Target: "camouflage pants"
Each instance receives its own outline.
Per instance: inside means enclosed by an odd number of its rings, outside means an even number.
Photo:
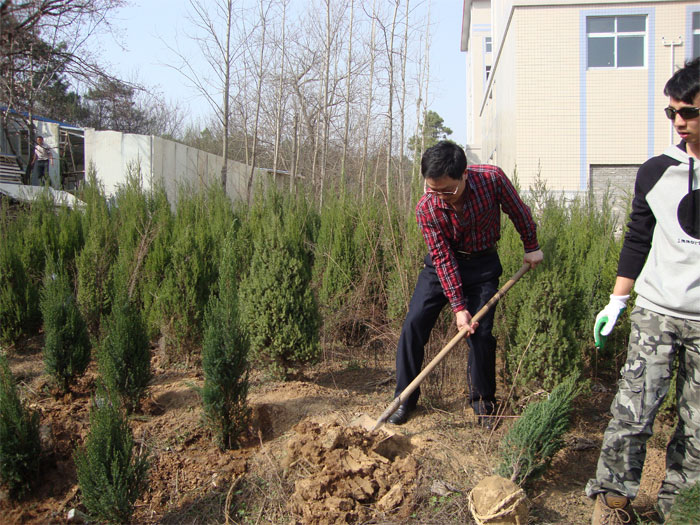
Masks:
[[[652,434],[652,426],[658,410],[668,392],[675,358],[679,360],[677,380],[677,400],[679,421],[666,453],[666,476],[658,495],[658,506],[661,514],[667,514],[678,491],[700,480],[700,322],[658,314],[642,308],[635,308],[631,314],[631,330],[626,364],[622,368],[617,394],[611,406],[612,419],[605,432],[595,478],[588,481],[586,488],[587,496],[594,497],[597,493],[611,491],[633,499],[637,495],[646,453],[646,442]]]

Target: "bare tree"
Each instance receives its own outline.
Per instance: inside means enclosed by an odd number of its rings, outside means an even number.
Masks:
[[[348,147],[350,123],[351,95],[352,65],[352,47],[353,33],[354,11],[354,0],[351,0],[350,7],[350,21],[348,35],[348,50],[347,59],[346,82],[345,110],[342,159],[341,164],[341,173],[344,179],[346,176],[346,164],[348,151]]]
[[[409,18],[409,0],[405,0],[405,16],[404,37],[402,45],[401,58],[401,88],[400,111],[400,130],[399,153],[399,177],[401,193],[401,197],[406,199],[406,204],[408,204],[408,194],[403,170],[404,162],[405,126],[407,85],[406,72],[408,52]]]
[[[388,97],[387,120],[386,167],[386,175],[385,186],[387,199],[392,194],[391,189],[391,173],[393,137],[393,122],[394,76],[394,40],[396,32],[396,23],[400,0],[394,0],[394,8],[391,26],[389,30],[384,24],[380,24],[385,42],[387,58],[388,82]]]
[[[282,0],[282,21],[280,63],[280,69],[278,82],[276,114],[275,121],[275,137],[274,148],[273,173],[277,173],[282,129],[282,120],[284,93],[283,93],[285,74],[286,46],[286,16],[288,0]],[[292,176],[289,181],[293,181]]]
[[[225,188],[227,183],[226,178],[229,149],[231,112],[230,105],[233,68],[233,64],[241,54],[246,35],[234,34],[238,29],[235,25],[235,19],[238,11],[232,0],[190,0],[190,12],[188,19],[192,26],[187,36],[196,44],[208,67],[203,71],[189,53],[165,43],[178,59],[179,64],[169,65],[182,74],[187,80],[208,103],[221,127],[221,151],[224,161],[221,173],[221,184]]]
[[[256,158],[258,146],[258,129],[260,118],[261,100],[261,96],[264,79],[265,65],[265,53],[267,22],[267,17],[271,4],[266,5],[265,0],[260,0],[259,5],[259,22],[261,30],[261,37],[259,45],[259,59],[257,72],[256,85],[255,114],[252,141],[252,149],[250,165],[250,173],[247,186],[247,202],[251,203],[253,181],[256,165]]]
[[[361,196],[364,200],[366,183],[365,181],[367,170],[369,137],[370,125],[372,118],[374,77],[376,57],[376,0],[373,3],[371,19],[371,30],[370,53],[369,61],[370,65],[367,100],[363,141],[362,161],[360,175]]]
[[[34,118],[39,96],[51,80],[60,74],[71,80],[88,82],[107,76],[85,44],[100,31],[109,28],[107,13],[123,4],[123,0],[42,0],[18,2],[2,0],[0,4],[0,105],[4,107],[0,112],[1,123],[6,136],[10,131],[10,127],[27,129],[30,144],[34,144],[36,132],[34,124]],[[34,160],[34,148],[30,146],[23,182],[28,183]],[[20,165],[23,160],[19,152],[14,151]],[[14,146],[10,140],[10,148]]]

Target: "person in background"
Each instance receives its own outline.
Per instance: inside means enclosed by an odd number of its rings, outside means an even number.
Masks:
[[[38,180],[40,185],[44,185],[44,179],[49,173],[49,167],[53,162],[53,153],[51,148],[46,144],[45,144],[43,136],[39,135],[36,139],[35,152],[35,160],[37,167],[37,172]]]
[[[534,268],[544,259],[536,237],[536,227],[529,209],[522,201],[514,187],[499,167],[488,165],[468,165],[463,149],[451,141],[441,141],[424,152],[421,161],[421,172],[424,179],[424,194],[416,206],[417,220],[429,251],[424,260],[424,267],[419,276],[402,329],[396,357],[396,397],[400,394],[420,372],[424,357],[424,347],[441,310],[449,301],[458,331],[470,325],[472,316],[496,293],[502,269],[496,247],[500,234],[501,210],[507,214],[520,234],[525,251],[524,262]],[[468,367],[469,401],[481,425],[491,426],[493,419],[489,417],[495,412],[496,390],[495,357],[496,341],[492,334],[494,314],[493,308],[481,320],[470,327]],[[417,389],[387,420],[394,424],[404,424],[417,405],[421,389]]]
[[[678,415],[678,424],[666,452],[666,476],[659,491],[657,507],[662,518],[668,513],[679,490],[700,481],[700,195],[698,170],[700,155],[700,57],[675,73],[666,84],[664,94],[670,98],[665,114],[672,122],[682,141],[642,165],[637,174],[631,213],[618,264],[617,276],[609,303],[597,316],[594,331],[595,343],[600,346],[611,332],[626,304],[633,288],[637,295],[635,306],[630,315],[631,327],[626,362],[622,369],[617,393],[611,407],[612,418],[604,434],[596,475],[586,486],[587,495],[595,499],[592,524],[626,524],[631,522],[631,501],[637,495],[645,459],[646,447],[657,412],[668,392],[673,374],[674,361],[678,359],[676,391]]]

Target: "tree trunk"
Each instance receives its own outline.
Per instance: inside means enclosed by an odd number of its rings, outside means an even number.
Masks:
[[[387,117],[387,147],[386,170],[386,198],[389,199],[392,194],[391,189],[391,166],[392,160],[393,122],[394,72],[394,63],[393,50],[397,16],[400,0],[395,0],[395,5],[391,29],[390,42],[387,48],[387,53],[389,61],[388,65],[389,69],[389,80],[388,84],[389,90],[389,95]]]
[[[371,30],[370,51],[370,70],[368,84],[368,93],[365,126],[363,141],[363,148],[360,171],[361,198],[364,200],[366,191],[366,180],[367,174],[369,131],[372,115],[373,89],[375,65],[376,53],[375,55],[376,33],[376,5],[373,1]]]
[[[260,12],[262,28],[262,34],[259,58],[259,66],[257,82],[256,104],[254,126],[252,141],[253,141],[252,148],[250,172],[247,188],[247,201],[249,205],[251,204],[252,192],[256,161],[258,140],[258,132],[261,103],[261,95],[263,82],[264,66],[264,56],[266,33],[266,18],[267,10],[264,10],[264,0],[260,0]]]
[[[346,77],[346,107],[344,123],[343,150],[341,164],[341,176],[344,182],[346,178],[346,163],[347,159],[350,121],[351,80],[352,70],[352,44],[353,32],[354,10],[354,0],[351,0],[350,7],[350,19],[348,41],[347,70]]]

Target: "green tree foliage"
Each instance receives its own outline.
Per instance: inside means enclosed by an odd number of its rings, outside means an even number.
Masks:
[[[141,306],[150,305],[152,300],[152,293],[157,294],[157,290],[166,274],[165,264],[156,270],[152,263],[146,270],[146,263],[151,255],[153,246],[156,242],[159,250],[163,248],[161,230],[169,228],[171,215],[170,209],[164,189],[161,184],[155,184],[152,189],[143,189],[143,176],[140,164],[132,163],[127,166],[126,182],[118,187],[114,200],[114,211],[112,216],[118,249],[113,272],[121,272],[125,275],[117,277],[122,279],[130,299]]]
[[[178,201],[170,236],[168,266],[154,305],[154,315],[159,319],[161,331],[175,354],[173,358],[183,355],[189,359],[196,341],[202,341],[203,319],[210,293],[218,278],[218,262],[221,257],[221,246],[234,221],[232,203],[217,184],[206,191],[196,192],[184,187],[180,188]],[[161,250],[159,256],[165,258]],[[152,271],[152,263],[147,266]]]
[[[181,188],[169,246],[170,263],[158,294],[156,307],[161,326],[161,330],[176,355],[190,357],[194,344],[202,339],[203,319],[210,293],[218,278],[218,264],[221,252],[221,245],[234,220],[233,210],[230,202],[219,186],[215,186],[206,192],[196,192]]]
[[[76,261],[78,286],[77,297],[80,308],[92,336],[98,338],[102,319],[109,311],[111,301],[112,269],[117,253],[117,241],[113,223],[103,189],[98,181],[94,168],[90,168],[86,183],[83,187],[81,198],[86,204],[83,218],[85,237],[85,244]]]
[[[249,268],[249,272],[242,282],[240,290],[242,323],[251,345],[251,360],[277,377],[285,377],[289,369],[294,363],[310,361],[318,356],[318,331],[320,320],[318,308],[311,291],[312,256],[309,247],[309,232],[314,229],[309,222],[315,220],[304,198],[284,197],[273,193],[261,199],[252,209],[253,253]]]
[[[414,212],[407,215],[403,210],[388,207],[385,211],[386,221],[385,228],[384,248],[387,270],[387,315],[390,321],[396,324],[402,323],[408,310],[408,306],[419,274],[423,266],[424,258],[428,250],[417,223]]]
[[[544,254],[544,263],[534,271],[527,274],[521,283],[511,289],[498,308],[494,331],[504,347],[504,367],[507,382],[513,382],[522,387],[551,388],[572,371],[594,363],[596,358],[592,341],[593,321],[597,313],[606,303],[614,282],[622,239],[616,232],[617,225],[606,204],[596,206],[591,196],[569,200],[554,196],[540,183],[525,196],[538,225],[538,239]],[[503,232],[499,245],[499,253],[504,269],[503,280],[511,277],[522,264],[523,249],[521,238],[505,216]],[[609,339],[606,348],[623,348],[627,330],[626,316]]]
[[[434,145],[441,140],[447,139],[454,131],[444,125],[444,120],[436,111],[428,110],[424,115],[423,121],[420,123],[421,129],[421,135],[413,135],[408,140],[408,149],[413,152],[415,161],[419,161],[423,151]]]
[[[676,498],[669,514],[667,523],[670,525],[691,525],[700,523],[700,481],[681,490]]]
[[[41,451],[39,435],[39,414],[28,410],[20,400],[14,380],[5,356],[0,353],[0,480],[7,485],[12,497],[21,497],[27,493],[39,470],[39,460]]]
[[[205,378],[202,394],[205,419],[214,433],[221,449],[232,449],[238,444],[239,436],[245,431],[249,410],[247,404],[248,380],[248,341],[240,326],[238,307],[238,294],[239,270],[237,262],[238,244],[236,240],[236,232],[232,230],[227,237],[222,254],[218,285],[218,294],[212,294],[207,311],[202,349],[202,366]]]
[[[71,266],[78,251],[82,248],[83,240],[80,213],[69,209],[57,210],[49,193],[42,193],[32,204],[14,208],[11,216],[4,207],[0,212],[0,340],[13,341],[23,333],[32,333],[41,323],[40,294],[46,258],[61,258],[67,266]]]
[[[136,410],[151,378],[150,358],[150,346],[140,309],[127,297],[123,278],[118,281],[122,284],[116,295],[111,313],[107,319],[105,335],[99,346],[97,356],[98,368],[107,389],[112,397],[119,396],[128,412]]]
[[[76,450],[74,457],[78,481],[82,496],[82,501],[91,517],[102,522],[115,523],[129,523],[135,501],[141,495],[147,484],[148,460],[145,455],[135,453],[132,432],[123,413],[115,406],[104,392],[100,392],[94,402],[90,413],[90,428],[84,446]]]
[[[0,220],[1,224],[0,233],[0,342],[11,342],[17,338],[25,328],[30,308],[29,303],[31,299],[29,287],[29,277],[21,260],[19,248],[21,244],[21,232],[14,228],[8,226],[8,219],[4,215]]]
[[[320,224],[316,241],[313,271],[314,288],[318,290],[318,298],[323,320],[322,330],[324,345],[334,341],[344,346],[351,344],[356,346],[363,343],[368,326],[373,326],[384,317],[385,299],[384,285],[383,218],[383,207],[373,200],[360,201],[347,191],[343,190],[326,196],[320,216]]]
[[[554,388],[547,399],[528,405],[520,417],[509,430],[500,443],[499,452],[501,459],[496,474],[508,478],[520,485],[540,475],[549,465],[555,453],[564,446],[563,436],[569,427],[572,402],[585,386],[579,382],[579,373],[571,375]]]
[[[41,294],[41,310],[44,323],[45,342],[44,351],[44,363],[47,371],[57,384],[63,393],[67,392],[74,379],[85,372],[90,360],[91,346],[86,324],[78,308],[73,289],[72,281],[60,259],[58,263],[50,261],[46,266],[43,288]]]
[[[149,215],[146,223],[149,234],[142,234],[138,250],[135,255],[141,261],[138,265],[141,269],[134,275],[138,278],[136,288],[143,311],[144,320],[146,324],[148,334],[151,339],[158,337],[163,323],[159,302],[163,283],[169,273],[171,257],[170,245],[172,240],[173,214],[163,186],[159,186],[149,194],[148,203]],[[144,259],[140,259],[143,254],[143,248],[147,248]]]

